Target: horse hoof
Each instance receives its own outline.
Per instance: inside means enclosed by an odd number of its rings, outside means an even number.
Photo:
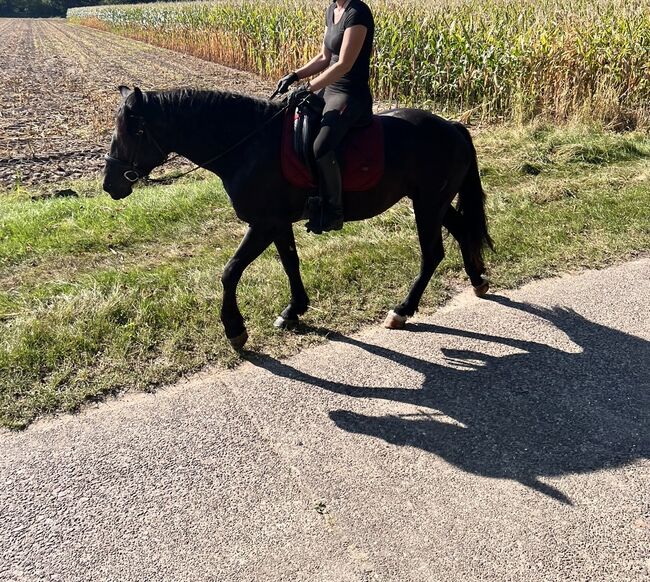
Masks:
[[[278,316],[274,323],[274,327],[285,330],[290,330],[294,329],[298,326],[299,320],[297,319],[286,319],[282,316]]]
[[[237,336],[232,338],[228,338],[232,346],[236,350],[241,350],[247,342],[248,338],[248,334],[245,329],[241,334]]]
[[[398,314],[391,310],[388,314],[384,323],[384,327],[390,329],[402,329],[406,326],[407,317]]]
[[[474,294],[478,297],[482,297],[486,295],[489,289],[489,282],[486,278],[480,285],[474,287]]]

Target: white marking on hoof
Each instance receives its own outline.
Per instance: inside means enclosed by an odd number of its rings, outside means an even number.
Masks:
[[[246,343],[248,339],[248,334],[245,329],[243,333],[233,338],[228,338],[231,344],[234,349],[239,350],[243,348]]]
[[[405,326],[407,320],[407,316],[402,316],[398,314],[391,310],[388,314],[386,318],[384,323],[384,327],[390,329],[403,329]]]
[[[489,289],[489,280],[486,278],[484,278],[484,282],[479,285],[474,287],[474,294],[478,297],[482,297],[486,295]]]

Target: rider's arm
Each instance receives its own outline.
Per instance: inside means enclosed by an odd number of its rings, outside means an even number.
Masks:
[[[295,71],[300,80],[317,74],[325,70],[329,65],[331,58],[331,52],[326,47],[324,41],[320,53],[301,68]]]
[[[340,52],[339,61],[316,77],[309,82],[309,88],[313,91],[318,91],[328,85],[337,81],[351,70],[361,51],[368,30],[366,26],[362,25],[354,25],[345,30]]]

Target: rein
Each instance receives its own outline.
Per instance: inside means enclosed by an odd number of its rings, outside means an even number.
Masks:
[[[168,175],[153,179],[141,174],[138,170],[137,159],[137,155],[140,149],[143,135],[165,156],[165,160],[159,165],[163,165],[181,156],[177,154],[169,159],[156,140],[146,128],[144,117],[137,117],[138,121],[138,129],[136,133],[138,137],[138,142],[132,158],[131,162],[127,162],[106,154],[104,158],[108,164],[118,165],[125,169],[122,176],[129,182],[134,183],[141,179],[145,179],[149,183],[167,183],[176,180],[193,172],[224,157],[242,145],[247,141],[260,132],[275,119],[281,114],[285,112],[292,105],[289,101],[281,109],[274,114],[261,125],[228,148],[217,155],[205,161],[195,165],[195,167],[180,174]]]

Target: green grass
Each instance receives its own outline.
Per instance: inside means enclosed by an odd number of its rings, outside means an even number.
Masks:
[[[100,193],[98,183],[77,183],[78,198],[48,198],[46,193],[21,190],[0,195],[0,424],[11,429],[24,427],[40,414],[76,410],[83,402],[128,390],[150,390],[210,363],[230,367],[241,361],[225,339],[219,319],[221,270],[246,229],[234,216],[218,179],[206,178],[164,187],[143,187],[119,203]],[[487,257],[494,289],[507,288],[562,271],[604,265],[650,249],[648,206],[650,195],[650,136],[640,133],[616,134],[583,127],[560,129],[538,124],[523,129],[505,128],[476,131],[475,136],[488,204],[490,227],[498,252]],[[246,271],[239,288],[240,306],[249,326],[250,348],[284,357],[323,339],[322,327],[345,333],[379,322],[388,308],[402,299],[418,269],[419,255],[410,205],[406,201],[371,222],[348,224],[342,233],[313,237],[296,225],[303,276],[314,306],[304,318],[305,326],[296,332],[279,332],[271,324],[288,300],[288,285],[276,254],[270,249]],[[447,254],[423,300],[422,311],[434,310],[462,285],[467,285],[455,242],[446,239]]]

